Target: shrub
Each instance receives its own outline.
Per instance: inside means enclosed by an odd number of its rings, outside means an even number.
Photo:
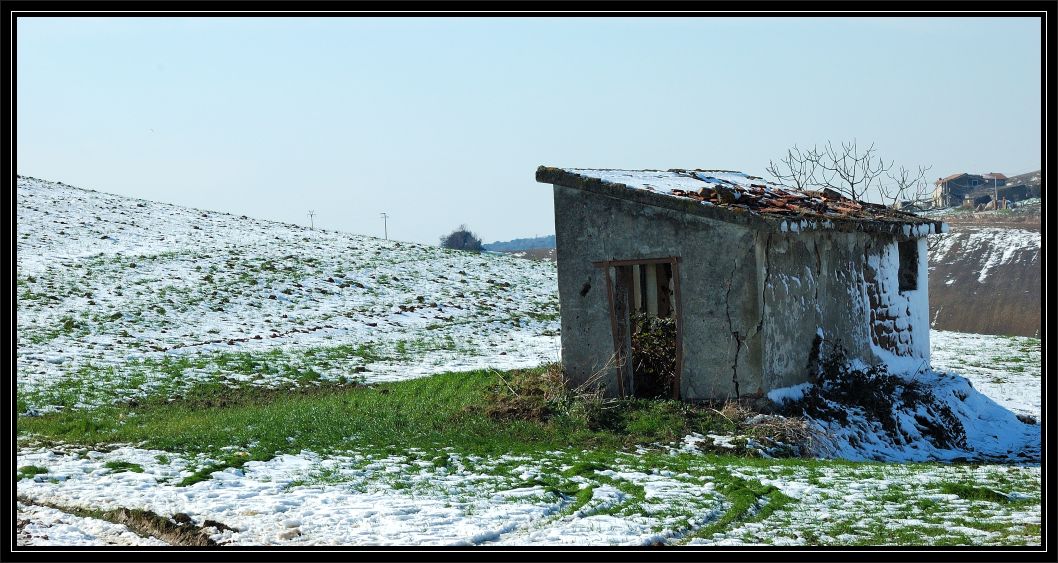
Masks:
[[[468,230],[467,226],[464,224],[446,236],[441,236],[440,245],[442,248],[480,252],[484,250],[481,239],[472,232]]]
[[[632,327],[632,359],[634,363],[633,372],[635,376],[636,396],[647,398],[665,398],[671,395],[676,376],[676,324],[674,318],[661,318],[643,313],[634,313],[631,317]]]

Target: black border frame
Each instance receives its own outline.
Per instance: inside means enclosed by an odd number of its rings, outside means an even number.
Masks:
[[[32,2],[25,0],[11,0],[0,5],[7,24],[5,70],[9,151],[4,151],[5,197],[9,259],[4,262],[12,270],[7,276],[10,332],[6,342],[12,351],[7,358],[11,376],[3,392],[8,395],[8,447],[3,450],[8,487],[4,487],[4,530],[10,534],[1,554],[4,560],[68,560],[77,557],[105,557],[112,560],[185,559],[218,560],[232,556],[271,559],[346,559],[352,554],[369,559],[472,559],[517,558],[563,560],[595,558],[610,560],[667,559],[679,560],[718,559],[810,559],[823,562],[847,559],[891,560],[928,559],[947,556],[962,560],[1055,561],[1054,524],[1050,501],[1053,468],[1048,455],[1054,421],[1047,409],[1055,392],[1048,382],[1048,295],[1047,197],[1041,226],[1043,240],[1044,312],[1042,339],[1043,385],[1041,485],[1044,504],[1041,516],[1042,542],[1041,547],[968,547],[964,548],[902,547],[796,547],[682,548],[678,549],[579,547],[492,548],[358,547],[314,548],[295,547],[151,548],[16,547],[14,490],[16,413],[14,408],[15,380],[15,211],[17,102],[15,92],[18,18],[80,15],[99,17],[188,16],[217,17],[316,17],[325,16],[366,17],[406,15],[452,17],[506,16],[623,17],[709,16],[826,17],[872,16],[943,17],[1037,17],[1041,18],[1043,133],[1041,161],[1045,190],[1053,156],[1048,152],[1054,132],[1052,108],[1055,43],[1050,27],[1057,4],[1039,0],[987,1],[876,2],[848,3],[815,0],[808,2],[685,2],[666,0],[655,2],[599,1],[547,2],[398,2],[260,1],[223,0],[216,2],[167,0],[155,2],[113,0]]]

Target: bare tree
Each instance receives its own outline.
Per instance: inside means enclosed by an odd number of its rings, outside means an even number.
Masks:
[[[818,165],[821,170],[821,183],[823,187],[832,189],[854,200],[861,200],[869,189],[879,183],[879,179],[893,167],[893,161],[887,163],[877,155],[874,143],[861,151],[856,140],[849,142],[842,142],[838,149],[828,140],[824,151],[819,156]]]
[[[828,140],[821,151],[816,145],[809,149],[801,149],[795,144],[780,161],[770,161],[766,171],[780,184],[798,190],[832,190],[853,200],[863,200],[873,190],[877,190],[882,202],[896,207],[903,200],[919,200],[929,191],[924,178],[931,167],[918,166],[916,171],[902,166],[894,170],[894,162],[885,160],[879,156],[874,144],[861,148],[855,139],[836,146]]]
[[[878,187],[883,203],[895,208],[899,207],[900,203],[907,201],[914,202],[922,200],[929,190],[925,177],[932,166],[918,166],[916,171],[912,171],[901,164],[895,174],[886,172],[891,183],[880,183]]]
[[[795,144],[779,162],[771,161],[766,169],[769,174],[777,180],[779,184],[793,188],[801,191],[819,186],[816,175],[819,170],[820,154],[815,145],[810,149],[802,150]]]

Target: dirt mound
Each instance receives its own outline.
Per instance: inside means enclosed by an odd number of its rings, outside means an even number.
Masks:
[[[945,402],[939,401],[928,386],[918,381],[907,381],[886,371],[880,366],[850,366],[842,352],[834,351],[820,362],[816,384],[807,389],[799,399],[784,402],[779,412],[788,416],[801,416],[812,419],[834,421],[848,426],[851,416],[859,414],[880,425],[884,433],[897,445],[909,445],[923,438],[939,449],[966,448],[966,433],[962,424]],[[912,421],[913,433],[907,426],[908,421]]]
[[[1023,229],[1009,229],[953,225],[951,233],[929,237],[929,297],[931,326],[936,329],[987,334],[1038,336],[1041,325],[1041,275],[1040,232]]]
[[[827,438],[820,441],[814,455],[856,460],[907,461],[987,461],[1038,462],[1040,458],[1040,426],[1030,421],[1023,420],[974,389],[968,380],[960,376],[926,370],[907,376],[888,373],[882,367],[847,361],[841,350],[832,350],[819,364],[816,382],[773,391],[768,396],[779,405],[777,410],[786,417],[803,417]]]

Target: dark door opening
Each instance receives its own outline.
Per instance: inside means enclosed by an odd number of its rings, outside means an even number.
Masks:
[[[679,380],[682,364],[681,317],[680,313],[678,261],[675,257],[658,259],[611,261],[605,263],[609,287],[611,315],[620,392],[622,396],[642,398],[679,398]]]

